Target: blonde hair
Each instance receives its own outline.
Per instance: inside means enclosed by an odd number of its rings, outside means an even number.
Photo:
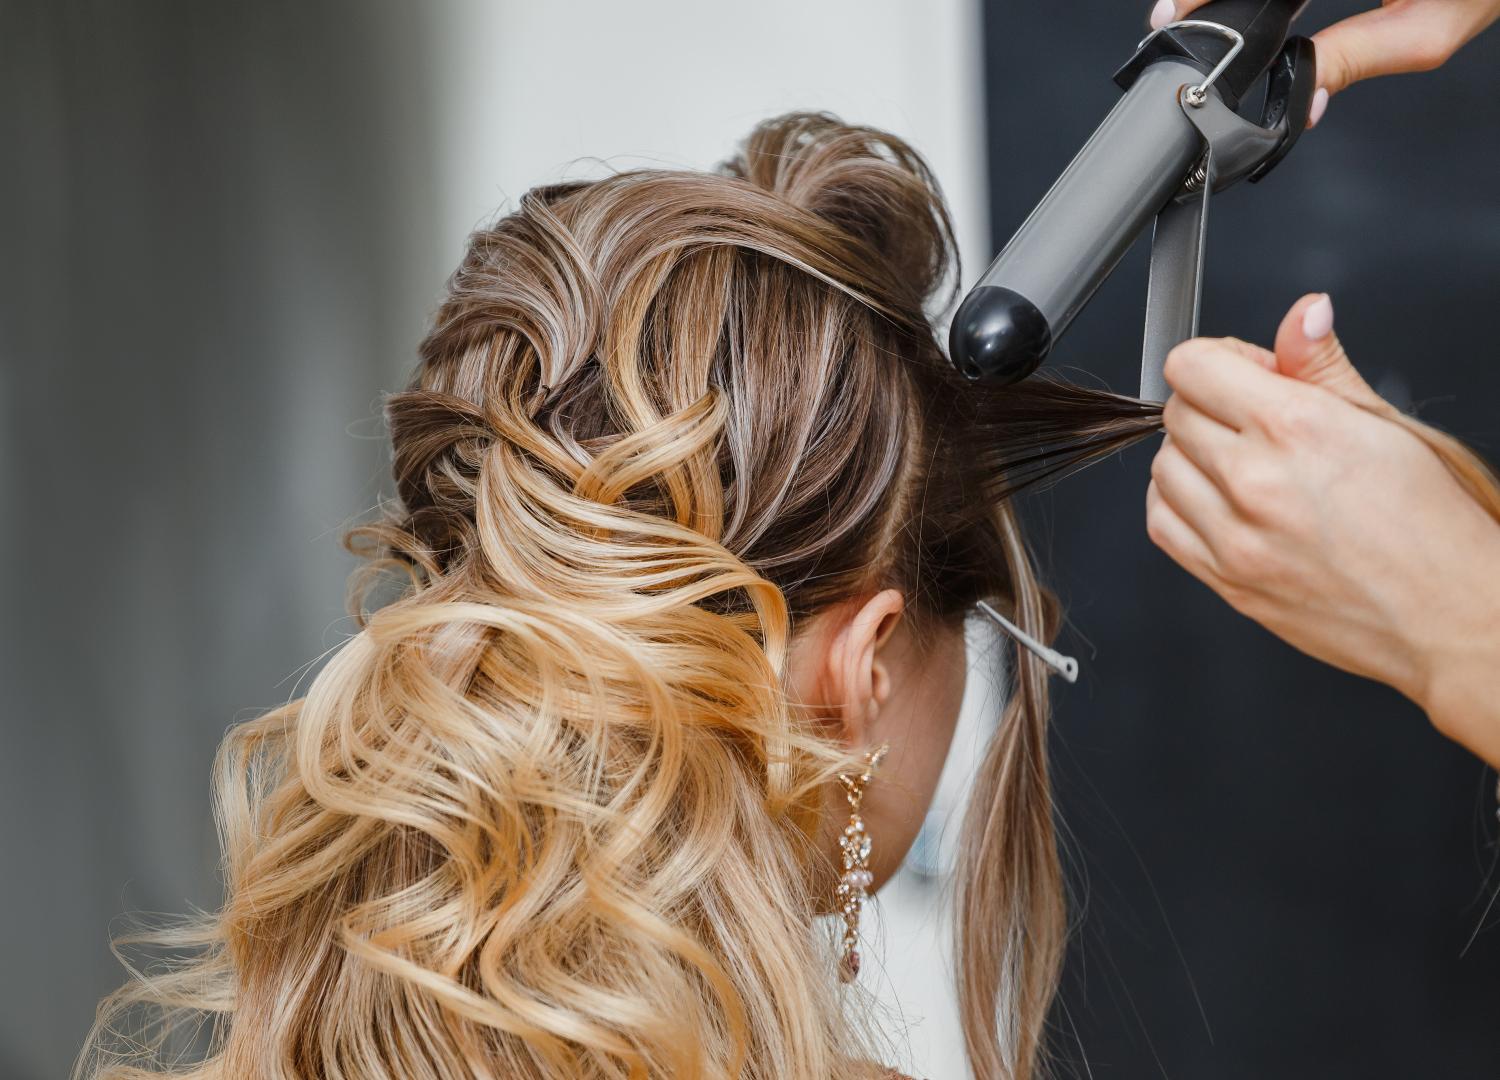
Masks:
[[[1042,379],[1003,389],[968,384],[949,368],[926,312],[953,278],[952,228],[927,165],[899,138],[814,113],[766,122],[717,173],[646,170],[537,189],[470,241],[408,387],[386,401],[399,499],[381,521],[351,530],[349,545],[373,558],[352,592],[361,623],[299,699],[229,732],[213,778],[227,887],[223,908],[192,923],[135,939],[171,953],[104,1003],[77,1073],[89,1077],[449,1079],[457,1076],[838,1078],[866,1075],[869,1046],[843,1012],[830,936],[818,931],[819,821],[829,780],[849,759],[794,710],[780,686],[789,640],[801,618],[869,588],[900,587],[916,626],[953,625],[985,597],[1042,640],[1055,633],[1057,605],[1038,583],[1007,496],[1155,430],[1155,406]],[[957,888],[964,1029],[976,1075],[987,1080],[1033,1075],[1065,937],[1046,765],[1047,671],[1020,652],[1009,703],[980,771]],[[368,591],[390,567],[405,574],[402,595],[370,613]]]

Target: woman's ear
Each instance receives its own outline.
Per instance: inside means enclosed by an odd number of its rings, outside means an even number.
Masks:
[[[825,657],[820,697],[837,719],[841,741],[852,748],[869,744],[869,728],[879,710],[891,696],[892,683],[890,667],[880,651],[899,624],[904,608],[904,597],[898,589],[886,589],[861,602],[852,602],[841,613],[841,623],[832,634]]]

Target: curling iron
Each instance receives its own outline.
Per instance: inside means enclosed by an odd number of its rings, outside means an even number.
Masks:
[[[1306,0],[1213,0],[1182,20],[1149,34],[1114,78],[1125,94],[962,302],[950,330],[950,355],[957,368],[970,378],[1012,383],[1033,373],[1144,228],[1154,219],[1139,397],[1159,401],[1168,395],[1161,368],[1171,347],[1196,335],[1209,196],[1245,178],[1259,182],[1285,157],[1306,127],[1315,88],[1315,52],[1310,39],[1286,35]],[[1258,124],[1239,115],[1240,101],[1264,75],[1267,91]]]

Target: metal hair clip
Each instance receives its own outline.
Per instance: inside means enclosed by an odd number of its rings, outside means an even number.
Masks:
[[[1019,643],[1035,655],[1069,683],[1076,682],[1079,668],[1077,660],[1048,647],[1035,639],[1001,614],[987,602],[981,600],[977,606]]]

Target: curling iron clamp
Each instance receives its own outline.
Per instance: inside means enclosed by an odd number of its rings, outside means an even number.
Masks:
[[[1286,34],[1306,0],[1212,0],[1188,19],[1174,22],[1147,36],[1114,78],[1125,94],[962,302],[950,330],[951,361],[968,378],[1011,384],[1033,373],[1144,228],[1154,218],[1139,397],[1159,402],[1169,396],[1162,369],[1172,347],[1197,335],[1209,196],[1245,178],[1258,183],[1285,157],[1307,126],[1316,80],[1316,55],[1311,40]],[[1037,641],[985,602],[979,609],[1069,683],[1077,678],[1078,662]],[[1265,75],[1266,93],[1259,124],[1238,115],[1241,98]]]
[[[1209,196],[1245,178],[1258,183],[1287,155],[1307,125],[1316,79],[1315,51],[1309,38],[1286,36],[1305,0],[1212,0],[1193,15],[1149,34],[1114,78],[1125,94],[962,302],[950,330],[952,362],[969,378],[1012,383],[1033,373],[1149,221],[1154,220],[1139,397],[1158,402],[1169,394],[1161,372],[1169,350],[1197,334]],[[1240,100],[1265,74],[1266,94],[1259,124],[1238,115]]]

